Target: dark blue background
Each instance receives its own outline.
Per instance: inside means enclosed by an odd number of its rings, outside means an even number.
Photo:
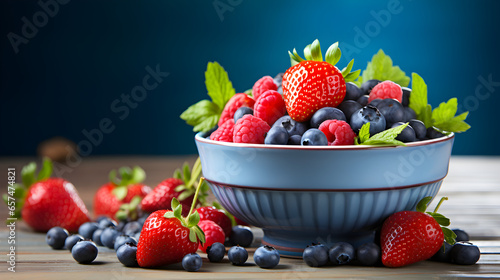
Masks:
[[[476,95],[476,88],[481,85],[480,77],[500,82],[500,24],[498,15],[500,1],[398,1],[400,11],[385,22],[377,22],[376,15],[394,1],[252,1],[248,0],[184,1],[73,1],[59,6],[59,11],[25,44],[19,44],[17,55],[8,38],[9,32],[22,36],[23,16],[33,23],[33,15],[43,10],[36,1],[0,1],[1,38],[1,120],[0,155],[34,155],[39,142],[54,136],[64,136],[78,143],[86,138],[81,131],[97,129],[102,118],[109,118],[114,128],[113,132],[104,134],[101,142],[91,147],[90,154],[194,154],[196,149],[191,128],[178,117],[188,106],[207,96],[204,81],[204,72],[208,61],[217,61],[224,66],[238,93],[247,89],[259,78],[286,70],[289,65],[288,51],[297,48],[301,54],[303,47],[318,37],[325,51],[332,42],[340,41],[344,56],[338,67],[343,67],[348,61],[345,56],[355,57],[355,69],[364,69],[368,60],[381,48],[409,75],[415,71],[424,78],[429,88],[429,101],[434,107],[452,97],[458,97],[462,109],[471,111],[467,121],[473,128],[455,138],[454,154],[500,154],[497,142],[500,135],[496,127],[500,87],[496,85],[487,90],[483,86]],[[141,84],[146,73],[145,66],[157,67],[170,74],[156,89],[148,92],[146,98],[122,120],[110,105],[123,94],[129,94],[134,87]],[[228,8],[218,13],[213,3],[221,9]],[[366,36],[362,42],[359,30]]]

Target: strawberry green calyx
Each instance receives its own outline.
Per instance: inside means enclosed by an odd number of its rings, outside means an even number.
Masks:
[[[116,213],[115,216],[118,221],[122,221],[127,219],[128,218],[129,218],[134,221],[138,219],[139,206],[142,200],[143,199],[139,196],[134,196],[130,202],[131,203],[127,203],[121,204],[119,209]]]
[[[48,158],[43,158],[42,166],[38,174],[36,173],[37,165],[35,162],[32,162],[23,167],[21,171],[21,183],[9,183],[8,190],[8,194],[3,194],[2,197],[5,203],[14,210],[12,215],[9,216],[12,218],[21,218],[21,213],[24,203],[26,195],[30,186],[39,181],[47,179],[51,176],[53,170],[53,166],[52,161]]]
[[[118,200],[122,200],[126,197],[128,190],[129,185],[141,183],[145,179],[146,175],[143,169],[138,166],[132,168],[126,167],[122,167],[118,169],[118,171],[120,178],[117,177],[117,170],[111,170],[109,174],[109,179],[115,186],[112,192]]]
[[[451,245],[455,244],[456,234],[451,230],[446,227],[450,225],[450,220],[443,215],[437,212],[437,211],[443,202],[449,198],[447,197],[442,197],[438,203],[434,211],[432,212],[426,211],[429,203],[433,198],[429,196],[425,197],[418,203],[416,208],[417,212],[425,213],[433,217],[440,226],[443,232],[444,236],[446,242]]]
[[[294,47],[293,52],[288,51],[291,61],[291,65],[293,66],[301,62],[306,60],[323,61],[323,58],[319,41],[317,38],[312,44],[307,45],[304,49],[304,60],[298,53]],[[340,59],[341,55],[341,51],[339,47],[339,43],[337,42],[329,47],[325,55],[325,61],[335,66]],[[356,80],[362,70],[358,70],[351,72],[353,66],[354,60],[351,60],[347,66],[341,71],[344,78],[345,82],[350,82]]]
[[[198,196],[204,181],[204,177],[201,177],[197,188],[194,197],[189,213],[186,217],[182,217],[182,206],[176,198],[172,198],[171,207],[174,211],[169,211],[165,213],[164,218],[175,218],[179,220],[183,226],[189,229],[189,238],[191,242],[196,242],[200,241],[202,244],[206,242],[204,233],[198,225],[200,218],[198,211],[194,211],[195,206],[197,203]]]
[[[202,169],[201,162],[200,158],[198,157],[193,166],[191,170],[190,169],[188,163],[185,163],[182,168],[182,170],[178,169],[174,172],[174,177],[181,180],[185,183],[174,188],[176,192],[180,192],[180,194],[177,198],[180,202],[191,196],[197,191],[198,187],[198,181],[200,177]],[[204,180],[199,182],[203,185],[200,188],[200,193],[198,197],[198,201],[202,204],[205,203],[209,187]]]

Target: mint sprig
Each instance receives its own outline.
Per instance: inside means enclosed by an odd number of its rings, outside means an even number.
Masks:
[[[406,76],[405,72],[401,70],[399,66],[393,66],[393,62],[389,55],[386,55],[381,48],[372,58],[372,60],[368,63],[366,68],[363,72],[361,76],[355,82],[358,86],[362,84],[362,82],[373,79],[377,79],[383,81],[390,80],[398,84],[403,87],[407,87],[410,82],[410,77]]]
[[[221,65],[216,62],[209,62],[205,74],[205,82],[207,93],[210,97],[212,101],[206,100],[202,100],[192,105],[181,114],[180,118],[186,121],[186,123],[193,126],[193,132],[206,132],[212,129],[218,122],[225,105],[231,98],[235,94],[235,90],[229,78],[227,73]]]
[[[355,144],[358,145],[386,146],[407,146],[402,142],[395,139],[408,125],[408,123],[389,129],[385,130],[374,135],[370,137],[369,133],[370,123],[368,122],[362,126],[358,134],[358,136],[355,140]]]

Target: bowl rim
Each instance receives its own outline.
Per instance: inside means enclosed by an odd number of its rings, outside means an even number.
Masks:
[[[312,146],[290,145],[274,145],[258,144],[238,143],[226,142],[211,140],[208,138],[202,137],[203,132],[198,132],[195,136],[195,141],[202,143],[213,145],[217,145],[230,147],[245,148],[275,149],[294,150],[360,150],[383,149],[405,148],[429,145],[442,142],[448,141],[454,138],[456,136],[453,132],[447,135],[438,138],[418,141],[409,143],[405,143],[407,146],[384,146],[362,145],[349,145],[327,146]]]

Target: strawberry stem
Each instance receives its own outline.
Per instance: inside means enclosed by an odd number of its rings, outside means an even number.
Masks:
[[[201,187],[201,186],[205,180],[205,178],[204,177],[200,177],[199,183],[196,189],[191,207],[186,217],[186,223],[189,218],[189,217],[193,211],[197,203],[198,197]]]
[[[438,210],[442,203],[446,200],[448,200],[448,197],[442,197],[436,207],[433,213],[437,213]]]

